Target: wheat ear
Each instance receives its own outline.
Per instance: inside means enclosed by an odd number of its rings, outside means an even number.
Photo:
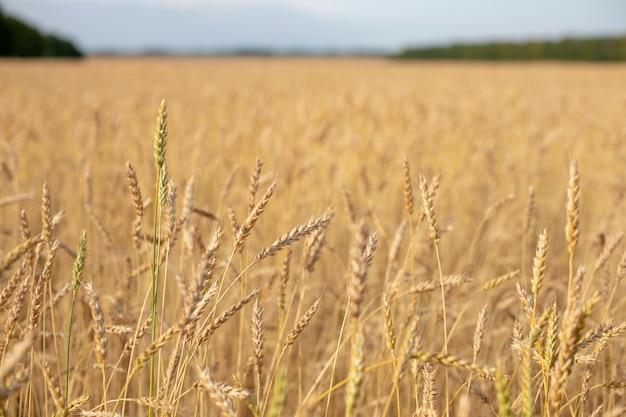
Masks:
[[[578,164],[576,160],[572,160],[570,164],[569,179],[567,193],[567,202],[566,206],[567,224],[565,229],[569,255],[569,288],[571,289],[572,280],[574,275],[573,260],[575,251],[579,238],[579,209],[580,187],[580,177],[578,168]]]
[[[236,250],[241,248],[259,218],[265,209],[266,206],[274,192],[276,187],[276,182],[274,181],[268,189],[240,227],[239,227],[235,236],[235,241],[234,246]]]

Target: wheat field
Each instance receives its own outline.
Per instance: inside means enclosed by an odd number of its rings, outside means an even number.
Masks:
[[[625,65],[395,62],[381,59],[259,58],[91,58],[80,61],[0,61],[0,416],[78,415],[89,416],[625,416],[626,365],[624,357],[626,250],[621,242],[626,221],[626,118]]]

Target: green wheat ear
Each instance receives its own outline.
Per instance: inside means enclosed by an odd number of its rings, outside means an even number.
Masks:
[[[156,167],[160,170],[163,166],[165,162],[165,158],[167,139],[167,111],[165,99],[163,99],[160,104],[157,117],[157,123],[155,135],[154,150],[155,161]]]
[[[165,158],[166,154],[167,136],[168,132],[167,125],[167,109],[165,99],[163,99],[160,104],[157,117],[157,122],[154,140],[154,150],[155,164],[157,169],[158,183],[157,194],[159,205],[163,206],[167,198],[167,189],[168,177],[167,166]]]
[[[72,284],[72,288],[74,295],[82,283],[82,278],[84,266],[86,255],[86,231],[83,231],[80,238],[79,243],[77,255],[73,267],[72,275],[73,277]]]

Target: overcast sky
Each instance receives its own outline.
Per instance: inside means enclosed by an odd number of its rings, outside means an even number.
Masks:
[[[6,12],[16,15],[47,31],[68,37],[88,52],[105,50],[138,51],[146,48],[185,51],[204,51],[244,47],[266,47],[276,49],[337,49],[341,50],[371,48],[395,51],[409,45],[426,45],[503,39],[522,40],[626,33],[626,0],[520,0],[514,1],[492,0],[253,0],[0,0],[0,4]]]

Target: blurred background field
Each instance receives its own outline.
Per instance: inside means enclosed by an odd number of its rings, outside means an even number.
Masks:
[[[126,161],[131,161],[147,184],[151,183],[154,104],[167,97],[170,111],[170,173],[183,184],[192,174],[196,179],[199,203],[214,211],[219,209],[218,195],[230,173],[238,167],[240,182],[247,177],[257,155],[266,165],[268,179],[277,174],[284,188],[276,198],[293,211],[273,225],[287,228],[291,216],[342,204],[342,189],[348,190],[364,213],[372,206],[392,228],[403,215],[401,160],[407,156],[415,172],[442,173],[441,215],[461,233],[477,219],[486,207],[513,192],[521,221],[529,187],[534,185],[539,201],[550,198],[539,207],[536,229],[556,226],[561,218],[565,193],[555,194],[566,184],[568,160],[578,159],[586,183],[583,192],[584,215],[595,220],[583,222],[589,233],[608,233],[622,218],[621,200],[623,179],[624,137],[623,112],[626,101],[623,65],[596,66],[592,64],[462,64],[393,62],[376,59],[135,59],[90,59],[79,62],[4,62],[0,69],[5,88],[2,97],[3,166],[10,192],[36,192],[46,180],[60,200],[74,202],[64,209],[70,218],[79,217],[85,197],[85,175],[92,178],[96,206],[114,221],[123,220],[122,201],[116,196],[125,192],[123,175]],[[6,216],[5,231],[14,220]],[[124,242],[124,233],[114,239]]]

